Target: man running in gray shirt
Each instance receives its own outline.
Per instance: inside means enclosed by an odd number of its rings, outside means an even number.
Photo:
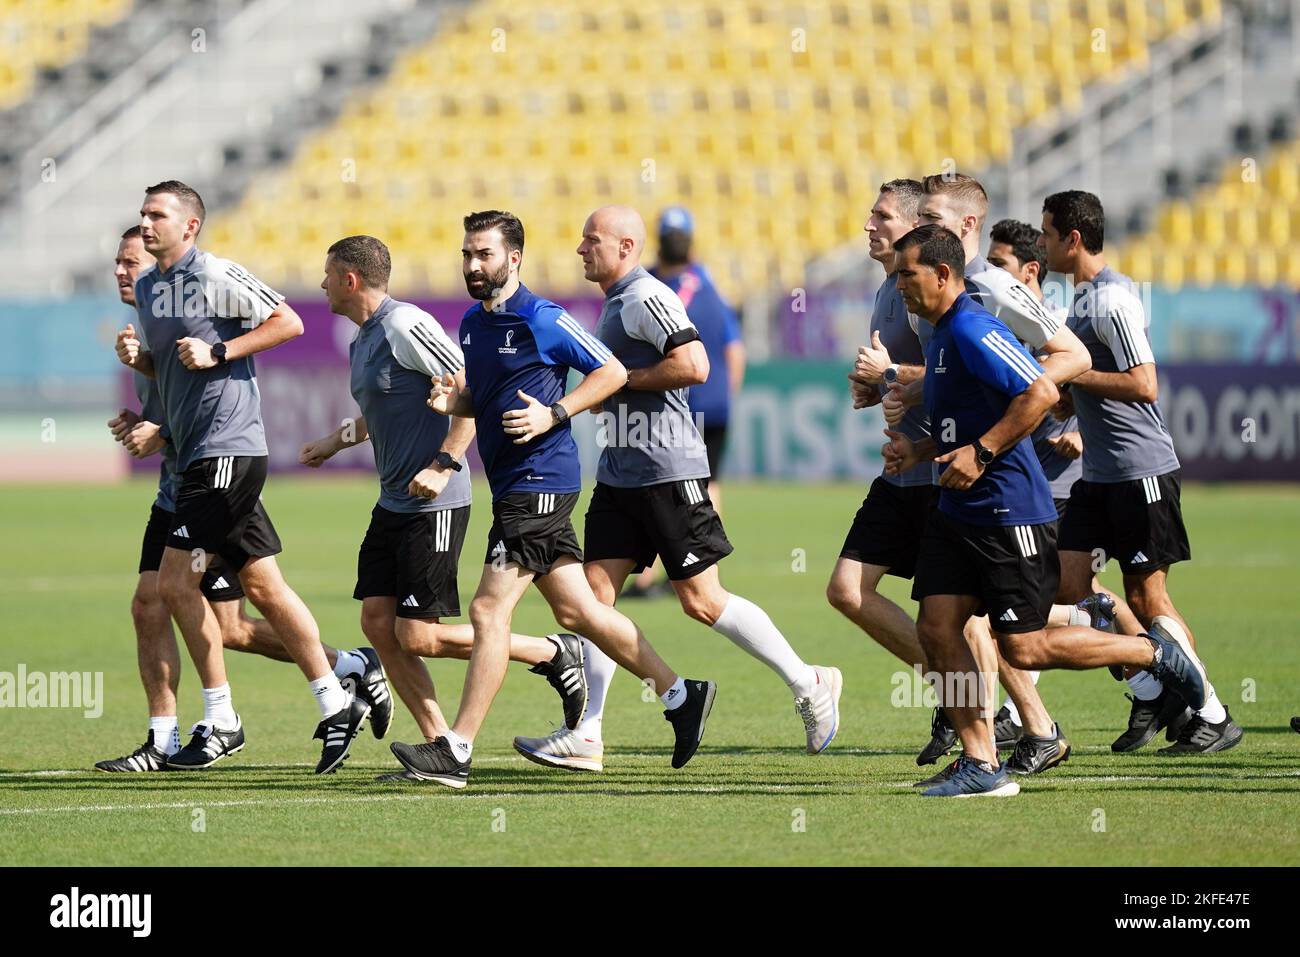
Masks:
[[[1067,393],[1083,436],[1083,475],[1074,485],[1060,530],[1061,588],[1067,601],[1083,597],[1099,556],[1103,567],[1112,557],[1119,560],[1127,602],[1143,627],[1155,624],[1192,634],[1168,596],[1166,581],[1170,564],[1191,559],[1190,544],[1181,514],[1179,461],[1158,404],[1158,387],[1154,357],[1146,332],[1148,321],[1135,282],[1106,265],[1104,253],[1104,210],[1096,195],[1078,190],[1055,193],[1044,200],[1041,238],[1051,270],[1072,276],[1076,288],[1067,323],[1091,353],[1092,369],[1076,378]],[[1149,674],[1128,670],[1127,682],[1133,693],[1129,727],[1111,746],[1116,753],[1138,750],[1160,730],[1186,717],[1184,701]],[[1234,747],[1244,736],[1207,680],[1205,704],[1185,723],[1174,744],[1160,754],[1212,753]]]
[[[359,551],[354,598],[362,602],[361,629],[379,652],[392,681],[428,742],[446,734],[449,726],[437,704],[435,689],[421,657],[469,659],[474,639],[472,625],[443,623],[443,617],[461,615],[456,572],[470,516],[471,486],[464,454],[475,435],[475,419],[437,415],[427,405],[431,380],[458,374],[465,364],[460,347],[428,312],[387,295],[392,260],[386,244],[372,236],[347,236],[327,250],[322,286],[332,310],[360,326],[349,348],[351,391],[363,415],[300,450],[300,463],[316,468],[342,449],[370,440],[380,481],[380,494]],[[567,633],[541,638],[511,635],[511,659],[528,664],[560,693],[567,724],[575,727],[587,702],[579,638]],[[419,781],[410,771],[381,775],[380,781]]]
[[[841,678],[839,669],[805,664],[761,607],[722,588],[716,564],[733,551],[706,491],[710,473],[703,441],[690,415],[686,391],[708,377],[708,361],[703,345],[678,296],[639,265],[646,239],[645,223],[633,208],[610,205],[595,211],[586,221],[578,251],[588,280],[598,283],[606,296],[595,334],[628,369],[628,386],[604,401],[598,425],[602,447],[595,490],[585,519],[585,571],[595,595],[612,607],[628,576],[660,558],[685,613],[725,636],[779,674],[795,698],[795,710],[805,725],[807,753],[824,751],[838,731]],[[515,738],[515,748],[526,758],[547,766],[599,770],[603,767],[602,718],[605,694],[616,666],[610,658],[587,641],[586,666],[590,697],[586,716],[575,732],[564,727],[543,738]]]
[[[130,326],[117,335],[119,360],[158,381],[165,422],[162,436],[175,447],[179,480],[175,514],[159,571],[159,592],[180,628],[202,684],[205,717],[193,727],[191,742],[167,760],[168,768],[200,770],[245,747],[245,735],[227,682],[220,626],[198,588],[211,554],[219,554],[305,675],[322,717],[314,735],[324,742],[316,774],[337,769],[372,709],[365,686],[350,695],[330,667],[312,614],[284,580],[273,556],[281,550],[279,538],[259,499],[267,472],[267,450],[252,356],[301,335],[303,321],[278,295],[236,264],[202,252],[194,245],[207,212],[197,192],[180,181],[165,181],[147,189],[141,212],[141,237],[157,263],[136,280],[135,297],[143,341]]]

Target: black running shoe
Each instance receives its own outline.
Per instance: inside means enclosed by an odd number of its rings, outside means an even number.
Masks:
[[[1230,715],[1225,712],[1225,720],[1217,724],[1212,724],[1198,715],[1194,715],[1184,728],[1174,744],[1157,752],[1162,755],[1203,754],[1224,751],[1235,747],[1244,737],[1244,730],[1232,720]]]
[[[1109,594],[1095,593],[1076,603],[1076,607],[1086,612],[1090,619],[1090,627],[1096,630],[1112,633],[1116,633],[1115,603]],[[1112,677],[1117,681],[1124,681],[1123,666],[1112,665],[1107,667]]]
[[[338,712],[322,720],[318,725],[313,737],[324,741],[321,757],[315,770],[316,774],[332,773],[347,758],[351,745],[364,726],[365,722],[371,711],[370,705],[358,695],[349,697],[349,704]]]
[[[941,784],[947,781],[957,773],[958,767],[958,762],[954,761],[945,766],[942,770],[928,778],[915,782],[912,787],[926,788]]]
[[[1188,707],[1196,711],[1205,705],[1207,680],[1203,667],[1191,646],[1190,640],[1177,622],[1165,616],[1158,616],[1152,621],[1146,636],[1154,645],[1155,659],[1148,670],[1161,683],[1175,692]]]
[[[457,789],[465,787],[469,779],[471,760],[460,762],[454,757],[449,741],[441,736],[431,743],[412,745],[395,742],[390,745],[390,749],[408,772],[421,781],[432,781]]]
[[[167,770],[167,756],[154,745],[154,731],[150,730],[148,740],[130,754],[114,759],[107,759],[95,763],[94,769],[105,772],[158,772]]]
[[[537,664],[530,669],[532,673],[543,675],[561,697],[565,727],[571,730],[576,729],[585,714],[588,698],[588,687],[584,670],[584,653],[582,640],[573,634],[562,633],[545,636],[557,646],[557,651],[551,660]]]
[[[1013,720],[1008,707],[1004,706],[995,714],[994,725],[995,745],[998,750],[1010,750],[1015,748],[1024,733],[1022,727]]]
[[[675,709],[664,711],[665,718],[674,726],[675,744],[671,764],[674,769],[681,769],[695,753],[703,736],[705,728],[716,694],[716,684],[711,681],[685,679],[686,701]]]
[[[1112,751],[1118,753],[1130,752],[1140,749],[1152,739],[1160,729],[1166,727],[1186,709],[1185,702],[1166,687],[1158,698],[1144,701],[1127,694],[1132,704],[1127,730],[1111,744]]]
[[[1059,725],[1053,725],[1054,736],[1042,737],[1024,734],[1016,745],[1013,754],[1003,765],[1009,774],[1030,775],[1040,773],[1068,760],[1072,748],[1060,730]]]
[[[200,721],[191,728],[192,740],[177,752],[165,759],[168,770],[204,770],[227,756],[243,749],[246,740],[238,714],[236,728],[229,730],[218,729],[210,722]]]
[[[922,766],[935,763],[939,758],[945,755],[953,748],[957,741],[957,733],[951,724],[943,708],[936,708],[932,719],[931,738],[920,754],[915,758],[917,765]]]
[[[339,680],[345,691],[358,697],[371,707],[370,718],[373,737],[383,739],[391,726],[393,710],[392,697],[379,656],[371,647],[363,647],[354,650],[368,661],[366,669],[362,676],[348,675]]]

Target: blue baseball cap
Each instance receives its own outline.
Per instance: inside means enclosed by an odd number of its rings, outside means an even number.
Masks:
[[[693,220],[691,214],[686,208],[679,206],[672,206],[663,210],[659,218],[658,233],[662,235],[668,232],[678,231],[693,235]]]

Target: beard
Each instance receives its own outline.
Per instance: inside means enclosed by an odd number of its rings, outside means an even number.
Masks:
[[[470,296],[476,300],[485,301],[492,299],[495,294],[508,283],[509,275],[509,264],[505,263],[496,273],[482,272],[477,272],[465,275],[467,290]],[[486,280],[476,284],[475,280]]]

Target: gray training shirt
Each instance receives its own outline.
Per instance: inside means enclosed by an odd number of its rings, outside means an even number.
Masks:
[[[598,425],[598,438],[603,446],[597,470],[597,481],[614,487],[642,487],[685,479],[707,479],[710,475],[705,447],[690,413],[687,388],[658,392],[624,389],[604,401]],[[639,266],[608,289],[595,334],[629,370],[653,366],[676,347],[700,338],[678,296],[671,289]]]
[[[284,299],[234,263],[200,251],[195,246],[164,274],[154,264],[136,280],[135,295],[143,340],[151,355],[164,410],[165,425],[176,453],[178,475],[200,460],[220,456],[256,457],[268,455],[253,358],[249,356],[204,370],[187,370],[178,357],[177,340],[193,336],[211,345],[239,337],[264,322]]]
[[[174,513],[176,509],[176,497],[177,488],[175,447],[169,442],[165,442],[160,454],[162,459],[160,464],[158,492],[154,504],[159,508],[167,512]],[[134,389],[141,406],[141,419],[161,426],[165,424],[162,402],[155,380],[135,371],[132,376]]]
[[[925,357],[917,330],[913,330],[907,309],[897,288],[897,276],[891,273],[877,290],[869,332],[879,332],[881,342],[894,363],[919,366],[925,366]],[[922,403],[907,409],[902,420],[896,428],[912,440],[920,440],[930,436],[929,421]],[[923,462],[897,476],[882,473],[881,477],[887,482],[899,487],[931,485],[933,481],[935,467],[929,462]],[[882,383],[879,387],[882,397],[888,393],[888,387]],[[922,323],[932,331],[929,323]]]
[[[471,483],[463,456],[460,472],[452,472],[444,491],[433,500],[407,494],[409,483],[419,471],[429,466],[442,447],[450,427],[451,419],[427,407],[432,378],[458,372],[465,363],[460,348],[433,317],[413,304],[396,301],[389,296],[359,330],[349,348],[351,392],[365,419],[381,483],[379,506],[392,512],[409,513],[460,508],[471,503]]]
[[[1166,474],[1180,467],[1172,441],[1157,403],[1132,402],[1103,398],[1076,385],[1071,390],[1083,443],[1083,480],[1099,483],[1116,483]],[[1147,317],[1132,280],[1106,266],[1090,283],[1077,284],[1067,323],[1089,351],[1094,371],[1114,373],[1155,361],[1146,333]]]

